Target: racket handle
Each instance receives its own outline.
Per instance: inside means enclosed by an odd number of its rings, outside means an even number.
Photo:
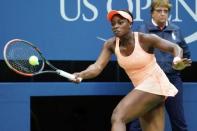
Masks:
[[[76,79],[74,75],[69,73],[62,70],[58,70],[60,69],[56,70],[59,74],[60,75],[71,80],[75,81]],[[82,79],[83,78],[78,78],[81,83]]]
[[[75,80],[75,76],[74,75],[69,73],[62,70],[56,70],[59,74],[60,75],[64,77],[74,81]]]

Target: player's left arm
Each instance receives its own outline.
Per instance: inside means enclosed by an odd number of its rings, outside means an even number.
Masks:
[[[192,59],[184,58],[183,57],[183,49],[178,45],[162,38],[158,37],[157,35],[151,34],[146,34],[144,35],[146,40],[147,41],[149,41],[147,42],[151,44],[149,46],[160,49],[161,50],[165,52],[171,53],[174,56],[173,65],[172,65],[174,69],[179,70],[181,70],[189,66],[191,66],[192,61],[190,60]]]

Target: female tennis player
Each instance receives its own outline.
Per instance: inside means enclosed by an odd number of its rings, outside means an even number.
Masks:
[[[111,56],[114,52],[117,57],[117,60],[119,64],[125,71],[129,77],[133,84],[135,88],[126,95],[119,103],[114,110],[111,119],[112,126],[111,131],[126,131],[126,124],[136,118],[140,118],[140,123],[143,131],[164,131],[164,100],[169,96],[174,96],[177,94],[178,90],[171,84],[161,68],[157,65],[154,53],[153,55],[154,48],[158,48],[163,51],[171,53],[174,57],[173,65],[172,66],[176,69],[180,70],[186,67],[191,65],[191,59],[182,58],[182,49],[175,44],[161,38],[155,35],[135,32],[132,32],[131,28],[133,23],[133,18],[132,14],[128,11],[122,10],[113,10],[108,13],[107,18],[111,23],[112,29],[114,36],[106,41],[98,58],[95,63],[91,65],[83,71],[73,74],[76,76],[76,80],[73,82],[80,82],[78,78],[87,79],[93,78],[100,74],[109,61]]]

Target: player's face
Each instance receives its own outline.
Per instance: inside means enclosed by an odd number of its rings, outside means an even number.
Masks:
[[[160,25],[165,25],[166,22],[168,18],[169,12],[168,8],[164,7],[157,7],[153,10],[152,15],[152,17],[157,24]]]
[[[111,22],[112,30],[115,36],[120,37],[130,32],[130,26],[131,26],[128,20],[119,15],[115,15],[115,17],[114,15]]]

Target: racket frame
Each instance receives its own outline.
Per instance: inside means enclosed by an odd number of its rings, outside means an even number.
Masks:
[[[58,73],[55,71],[43,71],[44,67],[45,67],[45,63],[52,68],[52,69],[57,70],[57,68],[50,64],[50,62],[46,60],[38,48],[31,43],[27,41],[20,39],[13,39],[9,41],[8,41],[4,47],[3,53],[4,59],[8,67],[12,70],[21,75],[28,76],[32,76],[44,73]],[[26,73],[19,71],[12,66],[8,61],[8,60],[6,56],[7,48],[10,48],[8,47],[16,42],[23,42],[34,48],[38,53],[43,61],[40,70],[34,73]]]
[[[39,48],[38,48],[31,43],[27,41],[20,39],[14,39],[9,41],[8,41],[4,47],[4,49],[3,53],[4,59],[9,68],[16,72],[17,73],[21,75],[28,76],[33,76],[45,73],[52,73],[57,74],[61,76],[65,77],[72,80],[75,80],[75,76],[74,75],[59,69],[54,66],[47,60],[45,58],[40,51]],[[7,48],[9,48],[10,45],[15,43],[16,42],[23,42],[34,48],[38,53],[43,61],[42,64],[41,69],[38,71],[34,73],[26,73],[19,71],[13,67],[12,67],[11,63],[10,65],[6,56],[6,52]],[[45,66],[45,63],[51,68],[55,71],[49,71],[51,70],[45,71],[43,71]],[[83,79],[79,78],[80,81]]]

